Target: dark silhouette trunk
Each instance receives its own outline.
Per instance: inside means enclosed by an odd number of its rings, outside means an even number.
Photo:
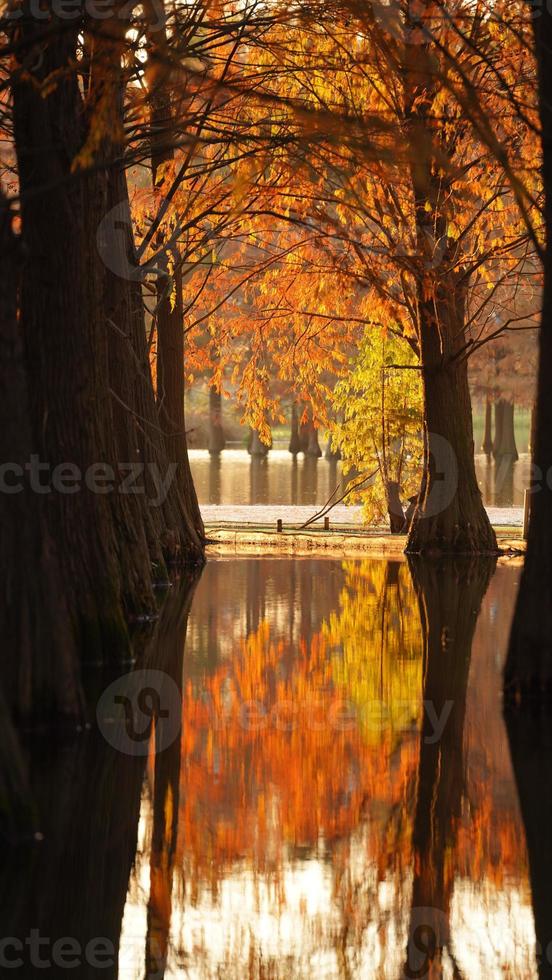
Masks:
[[[517,449],[515,437],[514,416],[514,403],[504,399],[500,399],[496,406],[497,418],[501,420],[497,428],[493,452],[496,461],[506,457],[516,461],[519,457]]]
[[[435,48],[430,42],[415,44],[405,43],[403,47],[406,126],[410,144],[410,170],[416,229],[417,352],[420,360],[424,400],[424,465],[421,499],[411,525],[407,548],[409,553],[464,554],[496,553],[496,539],[484,508],[475,473],[472,409],[468,382],[465,319],[467,281],[465,271],[450,273],[452,244],[442,247],[447,241],[447,216],[443,209],[442,163],[437,160],[436,147],[445,156],[451,151],[436,123],[431,103],[442,89],[440,73],[435,70]],[[408,28],[413,27],[408,7]],[[417,11],[413,19],[424,15]]]
[[[125,589],[125,566],[130,559],[123,542],[117,540],[110,498],[105,494],[91,492],[83,477],[92,464],[115,465],[108,373],[106,325],[103,310],[103,267],[96,248],[96,234],[106,201],[106,172],[72,175],[71,164],[86,139],[86,121],[76,74],[73,69],[79,24],[59,21],[59,31],[41,45],[35,74],[17,74],[13,84],[14,133],[20,180],[23,254],[20,307],[28,373],[34,448],[41,461],[51,469],[65,464],[76,468],[82,482],[78,492],[52,492],[45,503],[49,525],[60,563],[70,622],[77,634],[79,647],[92,658],[126,655],[129,641],[122,613],[122,599]],[[17,26],[29,41],[43,32],[43,23],[27,11]],[[44,98],[39,86],[49,74],[65,73]],[[149,597],[146,581],[142,583],[146,601]]]
[[[475,469],[471,404],[465,359],[442,364],[439,352],[439,337],[434,323],[422,332],[422,374],[424,393],[424,470],[421,497],[410,528],[406,552],[425,554],[488,554],[497,552],[496,538],[484,507]],[[450,323],[450,339],[457,333]],[[444,331],[443,317],[440,330]]]
[[[322,455],[322,451],[319,444],[318,436],[318,432],[312,420],[309,425],[307,446],[305,451],[305,455],[315,458],[320,458]]]
[[[552,104],[549,97],[552,86],[552,60],[549,55],[552,42],[552,13],[546,8],[539,17],[532,20],[538,69],[539,97],[543,153],[542,174],[545,193],[544,216],[547,242],[544,255],[544,276],[541,323],[539,334],[539,360],[536,403],[535,436],[533,459],[537,472],[542,475],[538,492],[532,494],[526,556],[513,621],[504,678],[506,698],[517,704],[528,705],[531,711],[535,710],[530,702],[549,703],[552,699],[552,487],[548,478],[552,465],[552,141]]]
[[[417,799],[413,833],[414,875],[407,955],[404,972],[406,976],[440,976],[445,951],[454,961],[450,930],[451,901],[454,887],[454,868],[451,863],[464,793],[463,735],[472,640],[481,604],[494,568],[493,559],[473,561],[463,560],[433,562],[419,559],[410,559],[410,567],[419,601],[424,653],[424,676],[423,701],[432,708],[432,716],[445,721],[440,736],[435,736],[435,726],[426,709],[423,716],[418,773]]]
[[[291,429],[289,447],[289,452],[295,457],[302,449],[302,445],[299,426],[299,415],[297,403],[293,400],[291,407]]]
[[[163,235],[159,231],[156,243],[158,254],[156,261],[160,271],[156,281],[157,377],[157,398],[160,422],[166,436],[166,445],[169,462],[177,465],[176,477],[181,498],[195,532],[195,545],[204,540],[205,532],[189,463],[185,421],[185,360],[181,258],[177,244],[171,244],[172,271],[169,267],[169,253],[164,247]],[[170,57],[166,49],[166,32],[159,22],[159,4],[153,4],[153,28],[149,32],[148,80],[149,84],[151,162],[153,186],[162,192],[165,188],[165,179],[159,176],[160,168],[174,158],[174,125],[170,91]]]
[[[482,446],[482,451],[488,456],[490,456],[493,447],[492,430],[492,401],[488,395],[485,402],[484,431]]]
[[[505,713],[505,718],[513,767],[523,820],[529,863],[529,871],[537,947],[536,957],[539,979],[552,978],[552,953],[550,928],[552,909],[552,837],[550,830],[552,823],[552,723],[544,713],[524,714],[510,708]]]
[[[225,447],[226,442],[222,419],[222,397],[220,391],[213,387],[209,388],[209,433],[208,450],[211,456],[216,456],[221,454]]]
[[[4,200],[0,198],[0,459],[11,465],[11,470],[20,476],[4,476],[5,486],[0,493],[0,565],[2,569],[2,592],[0,604],[0,629],[6,653],[2,671],[2,684],[9,707],[18,721],[58,716],[79,720],[82,712],[82,698],[78,657],[68,617],[68,605],[58,552],[51,537],[47,522],[48,511],[44,495],[32,491],[24,470],[35,448],[31,422],[29,396],[20,331],[17,321],[18,265],[18,246],[11,229],[12,216]],[[6,705],[4,740],[10,745],[10,713]],[[18,492],[8,492],[11,486]]]

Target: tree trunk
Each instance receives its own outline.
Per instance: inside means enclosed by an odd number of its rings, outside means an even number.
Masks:
[[[408,553],[471,554],[488,554],[497,552],[496,538],[483,504],[475,470],[472,418],[466,361],[452,362],[447,367],[434,364],[429,357],[422,369],[424,393],[424,472],[421,498],[413,519],[406,549]],[[439,340],[437,336],[429,338],[431,347]]]
[[[466,306],[467,272],[461,269],[451,274],[451,249],[457,249],[447,235],[448,216],[444,204],[442,162],[437,159],[436,145],[444,157],[451,151],[437,126],[432,103],[442,89],[440,74],[435,69],[435,48],[429,40],[420,38],[420,44],[405,43],[403,47],[406,126],[410,152],[410,175],[414,204],[416,235],[417,348],[421,365],[424,399],[424,465],[421,499],[411,526],[407,549],[410,553],[471,554],[497,552],[496,539],[482,502],[475,471],[472,411],[468,382],[465,320]],[[407,5],[409,30],[424,15],[430,16],[431,4],[422,2],[420,10]]]
[[[488,456],[490,456],[493,447],[492,432],[492,403],[490,398],[487,394],[485,405],[484,435],[482,445],[482,451]]]
[[[80,648],[92,658],[128,655],[128,637],[122,613],[123,577],[109,496],[90,490],[83,476],[95,464],[113,466],[115,459],[108,382],[106,325],[102,310],[103,268],[94,242],[105,199],[105,173],[71,175],[71,165],[86,139],[86,122],[74,64],[79,25],[53,19],[51,40],[40,43],[35,74],[17,73],[13,85],[14,130],[21,194],[23,262],[20,313],[24,333],[35,444],[40,460],[51,469],[69,464],[80,474],[81,484],[78,492],[53,492],[47,495],[48,520],[61,564],[70,620],[77,631]],[[26,9],[17,27],[29,41],[44,34],[43,22]],[[46,76],[64,75],[43,98],[40,87]]]
[[[208,451],[211,456],[217,456],[224,450],[226,441],[222,421],[222,397],[220,391],[213,387],[209,388],[209,436]]]
[[[171,246],[172,273],[169,268],[169,255],[163,251],[163,234],[159,232],[156,244],[159,251],[157,262],[161,270],[156,281],[157,304],[156,309],[157,344],[157,397],[160,421],[166,432],[166,445],[169,461],[177,466],[176,475],[181,496],[199,542],[204,542],[205,532],[189,463],[185,423],[185,363],[181,256],[176,244]],[[165,178],[159,176],[160,168],[174,158],[174,124],[170,93],[170,56],[166,49],[166,32],[159,22],[159,3],[153,5],[153,19],[154,29],[149,31],[148,81],[150,93],[150,133],[152,178],[153,186],[162,192],[165,186]]]
[[[0,197],[0,459],[8,465],[0,493],[0,564],[3,569],[0,608],[0,630],[7,653],[2,668],[2,683],[11,711],[18,722],[57,717],[79,720],[82,714],[82,696],[78,656],[74,636],[70,628],[67,598],[58,554],[47,524],[48,509],[43,495],[32,491],[24,471],[35,448],[31,423],[27,383],[20,332],[17,321],[18,268],[17,243],[11,228],[12,215],[4,199]],[[22,475],[14,481],[9,472]],[[3,724],[10,725],[9,712]]]
[[[289,451],[294,457],[301,451],[302,447],[299,429],[298,407],[296,402],[293,400],[291,407],[291,430],[289,447]]]
[[[494,451],[495,460],[499,460],[504,457],[508,457],[514,461],[519,459],[515,438],[514,415],[514,403],[502,398],[496,407],[501,419],[498,434],[495,438]]]
[[[552,13],[545,7],[540,16],[532,19],[539,77],[539,105],[541,121],[543,157],[542,175],[545,192],[544,215],[547,242],[544,257],[544,277],[541,324],[539,334],[539,361],[536,403],[535,438],[533,457],[536,469],[542,476],[539,489],[532,496],[526,556],[513,621],[504,678],[506,699],[535,711],[531,702],[551,704],[552,698],[552,487],[549,478],[552,466],[552,150],[552,104],[549,97],[552,86],[552,60],[549,55],[552,44]]]
[[[269,446],[262,442],[258,433],[257,430],[251,429],[251,441],[249,447],[249,452],[252,457],[266,457],[269,451]]]
[[[323,455],[319,444],[318,435],[318,431],[315,426],[313,421],[311,420],[309,424],[307,448],[305,450],[305,455],[315,458],[319,458]]]
[[[391,533],[394,534],[403,532],[405,521],[405,516],[400,498],[400,485],[395,481],[388,481],[385,485],[385,492]]]

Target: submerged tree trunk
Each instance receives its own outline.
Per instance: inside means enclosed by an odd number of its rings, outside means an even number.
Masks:
[[[466,300],[469,272],[461,267],[458,245],[447,234],[448,216],[442,164],[437,155],[447,156],[455,151],[436,124],[433,101],[443,89],[439,71],[435,68],[435,49],[429,40],[420,38],[420,43],[413,45],[406,39],[403,49],[404,65],[405,111],[410,154],[410,176],[413,196],[416,233],[417,351],[421,366],[424,400],[424,467],[421,498],[411,526],[407,549],[409,553],[470,554],[497,552],[496,539],[485,511],[475,472],[472,411],[467,372]],[[424,16],[430,17],[430,5],[422,0],[420,10],[408,6],[408,31]]]
[[[289,451],[294,457],[301,451],[302,447],[299,428],[299,418],[298,407],[296,401],[293,401],[291,407],[291,429],[289,447]]]
[[[484,432],[482,446],[482,451],[488,456],[490,456],[493,447],[492,430],[492,402],[489,396],[487,395],[485,403]]]
[[[496,538],[484,507],[475,471],[474,447],[471,406],[466,360],[452,361],[447,365],[439,364],[440,359],[429,356],[424,359],[422,371],[424,394],[424,474],[421,498],[412,523],[406,549],[408,553],[471,554],[488,554],[497,552]],[[430,350],[439,343],[438,335],[427,338]],[[422,346],[422,358],[426,353]]]
[[[514,416],[514,402],[504,399],[500,399],[496,406],[497,418],[500,418],[500,425],[497,425],[497,432],[493,449],[495,460],[499,460],[505,457],[510,457],[513,461],[517,461],[519,457],[517,449],[515,437]]]
[[[209,434],[208,451],[211,456],[217,456],[224,450],[226,442],[222,419],[222,397],[220,392],[215,387],[211,386],[209,390]]]
[[[500,454],[500,447],[502,443],[502,438],[504,418],[504,409],[505,403],[503,399],[498,399],[495,403],[495,426],[492,453],[495,461]]]
[[[261,441],[259,434],[256,429],[250,429],[250,442],[248,448],[249,453],[253,457],[263,457],[267,456],[270,447]]]
[[[550,479],[552,468],[552,145],[552,104],[549,97],[552,87],[552,60],[549,55],[552,44],[552,13],[546,8],[533,20],[539,80],[539,104],[542,132],[543,163],[542,172],[545,194],[544,216],[547,242],[544,254],[544,280],[541,322],[539,334],[539,361],[535,415],[535,437],[533,461],[540,478],[539,489],[532,494],[527,550],[513,621],[504,678],[506,699],[535,711],[531,702],[551,704],[552,700],[552,485]]]

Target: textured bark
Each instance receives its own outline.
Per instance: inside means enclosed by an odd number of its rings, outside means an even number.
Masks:
[[[504,678],[506,699],[534,711],[532,703],[550,703],[552,699],[552,489],[550,479],[552,464],[552,162],[552,104],[549,99],[552,88],[552,60],[549,55],[552,44],[552,14],[546,7],[539,18],[532,18],[539,79],[539,103],[542,132],[543,161],[542,174],[545,191],[544,217],[547,243],[544,258],[544,279],[541,324],[539,334],[539,361],[535,415],[535,437],[533,455],[536,471],[542,474],[539,489],[532,496],[526,556],[513,621]]]
[[[443,164],[438,161],[435,146],[445,155],[451,151],[436,124],[432,104],[441,87],[439,72],[435,72],[435,51],[430,42],[413,45],[406,42],[403,49],[406,123],[410,147],[410,172],[416,229],[417,352],[420,359],[424,398],[424,466],[421,500],[412,522],[407,549],[410,553],[469,554],[497,552],[496,539],[484,508],[475,473],[472,412],[467,373],[465,315],[468,272],[459,267],[450,250],[458,248],[447,236],[447,215],[444,209]],[[421,6],[407,5],[408,30],[426,14],[430,16],[430,6],[423,1]],[[456,262],[456,272],[449,271]],[[440,459],[441,472],[435,462]]]
[[[10,726],[10,712],[19,722],[58,716],[79,720],[83,709],[78,659],[68,617],[68,605],[58,554],[47,525],[47,509],[44,496],[33,492],[23,474],[34,448],[27,383],[20,330],[17,321],[18,261],[17,244],[11,229],[11,215],[5,202],[0,198],[0,459],[22,475],[16,482],[17,492],[0,491],[0,565],[2,569],[0,612],[0,629],[6,654],[2,666],[2,683],[10,710],[3,721]],[[7,470],[5,478],[6,489],[13,484]],[[4,731],[2,741],[8,742],[8,733]],[[17,756],[10,750],[14,764]]]
[[[484,507],[475,471],[472,419],[466,362],[462,361],[442,366],[427,356],[422,372],[424,391],[424,476],[421,497],[410,530],[407,547],[408,553],[473,554],[488,554],[497,552],[496,538]],[[438,336],[431,334],[427,341],[431,349],[438,340]]]
[[[106,324],[102,309],[103,272],[96,246],[96,232],[105,202],[105,174],[71,175],[71,164],[86,138],[86,123],[76,75],[73,70],[79,22],[64,23],[41,47],[35,75],[17,75],[13,87],[14,127],[21,195],[23,262],[20,306],[28,370],[34,441],[39,458],[51,468],[66,463],[76,465],[83,475],[91,464],[114,462],[107,362]],[[77,629],[82,650],[92,657],[126,655],[128,643],[122,608],[123,584],[110,502],[106,495],[92,493],[84,483],[78,493],[51,493],[46,501],[48,522],[60,559],[72,625]],[[29,40],[43,33],[43,22],[26,13],[17,26]],[[64,78],[43,97],[38,86],[47,75],[64,72]]]

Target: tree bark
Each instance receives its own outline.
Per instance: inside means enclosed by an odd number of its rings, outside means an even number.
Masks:
[[[406,549],[408,553],[471,554],[489,554],[497,552],[496,538],[484,507],[475,471],[474,450],[471,405],[466,364],[464,360],[442,365],[423,349],[427,346],[432,352],[438,341],[438,335],[432,333],[422,345],[423,366],[422,371],[424,394],[424,471],[421,498],[413,518]]]
[[[2,682],[11,714],[20,722],[57,718],[80,720],[82,713],[82,695],[78,657],[74,637],[70,628],[67,597],[60,567],[60,556],[50,533],[47,522],[48,511],[44,496],[33,491],[23,473],[35,448],[31,423],[27,381],[20,331],[17,321],[18,267],[18,246],[11,227],[12,217],[5,200],[0,195],[0,458],[8,466],[0,494],[0,564],[3,569],[0,608],[0,631],[7,651],[2,670]],[[14,483],[8,472],[22,474]]]
[[[533,456],[536,472],[541,474],[540,486],[532,496],[526,556],[514,614],[504,677],[505,699],[532,711],[535,704],[544,703],[549,705],[552,700],[552,486],[549,478],[552,466],[552,154],[552,104],[549,97],[552,87],[552,60],[549,55],[552,42],[552,13],[545,7],[540,16],[532,19],[538,70],[539,98],[543,152],[542,175],[545,193],[544,216],[547,243],[544,254],[542,311],[539,335],[539,360],[535,414],[535,438]]]

